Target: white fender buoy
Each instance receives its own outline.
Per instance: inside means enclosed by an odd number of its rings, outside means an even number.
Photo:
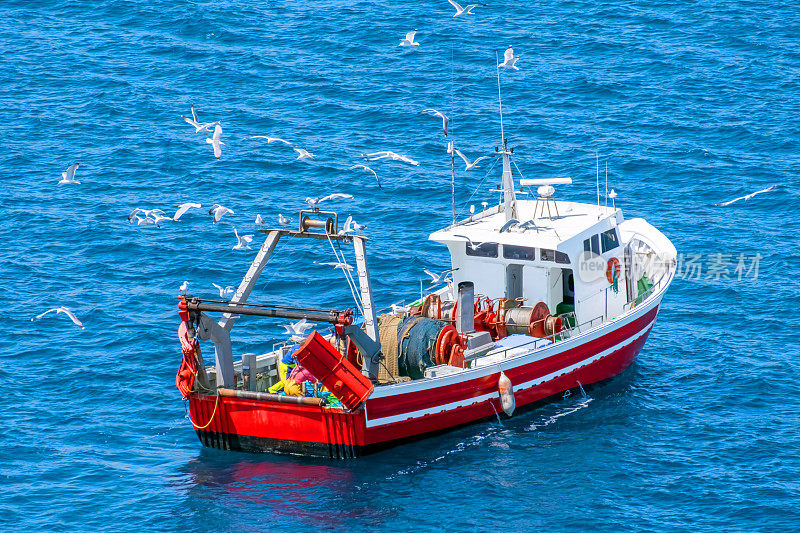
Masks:
[[[501,402],[502,409],[508,416],[512,415],[515,409],[515,401],[512,384],[509,378],[505,374],[504,372],[501,372],[498,382],[498,390]]]

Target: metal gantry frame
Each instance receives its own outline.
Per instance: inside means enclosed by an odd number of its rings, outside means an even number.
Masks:
[[[269,230],[262,230],[267,236],[232,298],[228,303],[231,307],[246,303],[255,285],[274,251],[277,244],[281,237],[300,237],[353,243],[354,247],[364,321],[365,332],[353,324],[342,328],[364,355],[364,367],[362,371],[372,379],[377,379],[378,367],[380,359],[380,343],[370,278],[366,255],[366,237],[358,235],[340,235],[334,232],[337,224],[333,221],[333,233],[330,227],[323,227],[324,232],[311,232],[303,228],[302,221],[300,230],[275,229]],[[234,368],[230,334],[232,328],[239,316],[233,312],[227,312],[217,321],[200,311],[198,322],[197,335],[200,340],[210,340],[214,343],[217,380],[217,386],[234,387]],[[213,310],[224,310],[222,305]]]

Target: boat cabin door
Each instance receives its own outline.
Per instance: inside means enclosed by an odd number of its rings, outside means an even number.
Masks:
[[[513,300],[517,298],[521,298],[523,295],[523,265],[519,264],[511,264],[506,266],[506,283],[505,298],[508,300]]]

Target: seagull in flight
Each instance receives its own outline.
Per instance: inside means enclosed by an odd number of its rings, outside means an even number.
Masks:
[[[472,251],[476,251],[481,247],[488,243],[483,242],[477,243],[473,242],[469,237],[462,235],[452,235],[455,237],[459,237],[465,239],[467,245]]]
[[[314,261],[314,264],[325,266],[332,266],[336,269],[351,271],[353,270],[353,266],[343,262],[320,262]]]
[[[463,7],[454,0],[448,0],[451,5],[457,10],[453,17],[465,16],[470,15],[475,15],[471,11],[476,7],[481,6],[485,6],[486,4],[479,3],[475,4],[469,4]]]
[[[512,227],[520,224],[520,221],[516,219],[513,218],[509,220],[499,229],[499,233],[502,233],[509,230]]]
[[[454,269],[447,270],[439,274],[438,274],[426,269],[422,270],[433,279],[430,286],[440,285],[439,284],[445,283],[446,279],[445,280],[446,275],[454,271]]]
[[[295,159],[298,160],[307,160],[314,159],[315,155],[311,153],[304,149],[298,148],[293,148],[293,149],[298,155],[299,156]]]
[[[232,249],[235,250],[241,250],[245,251],[250,248],[250,244],[254,237],[254,234],[243,235],[239,235],[235,227],[233,229],[238,242]]]
[[[215,283],[211,283],[219,292],[219,296],[224,299],[233,296],[236,288],[232,286],[223,287]]]
[[[56,314],[65,314],[71,319],[74,324],[78,326],[82,329],[85,329],[83,324],[69,308],[61,306],[61,307],[50,309],[38,315],[31,319],[31,321],[38,320],[42,318],[46,315],[52,312],[56,312]]]
[[[221,218],[226,214],[230,213],[231,214],[236,214],[233,210],[215,203],[209,211],[209,214],[214,216],[213,221],[214,224],[218,223]]]
[[[157,212],[152,215],[153,219],[153,223],[158,227],[160,228],[160,222],[165,221],[173,221],[172,217],[165,216],[160,210],[155,210],[160,212]]]
[[[199,203],[188,202],[180,205],[172,218],[173,221],[178,221],[189,209],[194,208],[200,208],[203,206]]]
[[[359,224],[351,217],[353,216],[348,216],[343,226],[343,229],[338,232],[339,235],[351,235],[357,232],[365,230],[367,226],[364,224]]]
[[[414,41],[415,35],[418,31],[416,29],[407,33],[404,39],[401,40],[398,46],[409,47],[415,47],[419,46],[419,43]]]
[[[278,217],[278,221],[280,225],[286,226],[290,225],[292,223],[292,219],[283,216],[283,215],[279,213]]]
[[[347,169],[350,170],[358,168],[362,169],[366,172],[371,172],[374,176],[378,184],[380,190],[382,187],[379,179],[375,171],[369,167],[364,165],[359,164],[351,166]]]
[[[405,162],[415,166],[419,166],[419,162],[412,159],[407,156],[403,155],[390,151],[380,151],[367,154],[361,154],[367,161],[373,161],[382,159],[387,158],[397,161],[397,160]]]
[[[252,139],[266,139],[268,144],[275,142],[280,142],[293,148],[294,144],[281,138],[261,135],[257,135],[249,137]]]
[[[313,209],[318,209],[318,204],[325,201],[339,199],[352,199],[353,195],[342,193],[334,193],[321,198],[315,197],[307,197],[305,200],[308,205]]]
[[[80,184],[80,181],[75,179],[75,173],[79,166],[79,163],[74,163],[68,167],[66,171],[62,172],[62,179],[57,184]]]
[[[192,104],[191,108],[192,118],[181,115],[181,118],[189,124],[195,127],[195,133],[211,133],[209,129],[211,126],[220,125],[219,121],[210,123],[203,123],[199,122],[197,115]]]
[[[519,70],[519,68],[515,65],[520,56],[514,56],[512,45],[509,45],[504,54],[504,62],[499,64],[498,63],[498,68],[503,68],[508,69]]]
[[[159,222],[166,220],[173,220],[169,217],[166,217],[163,210],[159,209],[149,209],[135,208],[128,216],[128,221],[131,225],[136,220],[137,225],[148,224],[154,224],[160,227]],[[146,215],[143,217],[139,216],[140,213]]]
[[[715,204],[715,206],[721,207],[729,205],[740,200],[744,200],[746,201],[759,194],[765,193],[770,191],[774,189],[777,185],[773,185],[769,187],[746,195],[728,201]]]
[[[449,121],[448,117],[443,113],[437,110],[429,108],[422,111],[424,113],[430,114],[436,117],[440,117],[442,120],[442,124],[444,135],[447,136],[448,125]]]
[[[458,149],[453,147],[452,149],[454,153],[455,153],[462,158],[466,165],[465,167],[465,171],[469,171],[475,169],[479,162],[483,160],[490,159],[494,156],[482,156],[477,158],[472,162]]]
[[[310,323],[304,318],[297,322],[282,326],[285,328],[285,333],[291,335],[292,339],[296,339],[301,340],[305,335],[305,331],[316,326],[316,324]]]
[[[221,145],[225,145],[220,139],[223,130],[220,123],[218,121],[215,126],[213,134],[211,138],[206,138],[206,142],[212,145],[214,153],[214,156],[219,160],[221,156]]]

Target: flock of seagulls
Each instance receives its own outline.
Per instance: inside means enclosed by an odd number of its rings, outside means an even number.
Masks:
[[[177,222],[190,210],[202,208],[201,203],[187,202],[180,205],[171,218],[161,209],[136,208],[128,216],[128,223],[139,225],[152,225],[159,228],[164,221]],[[225,143],[221,140],[223,129],[221,121],[201,122],[192,104],[190,118],[181,114],[181,119],[194,128],[194,133],[206,135],[205,142],[212,147],[214,157],[219,160]],[[295,161],[311,161],[317,156],[306,149],[297,147],[294,143],[279,137],[263,135],[254,135],[249,139],[264,139],[268,144],[279,143],[289,147],[297,154]],[[418,167],[419,162],[405,155],[386,150],[360,154],[367,162],[385,160],[399,161]],[[465,171],[474,170],[479,163],[494,156],[483,155],[471,160],[450,141],[447,150],[448,154],[459,156],[465,163]],[[33,322],[53,313],[69,317],[74,324],[84,330],[83,324],[69,308],[61,306],[46,311],[32,318]],[[517,63],[520,57],[514,54],[514,48],[510,44],[504,53],[502,62],[497,64],[497,69],[519,70]],[[486,5],[482,3],[472,3],[463,6],[454,0],[447,0],[455,10],[453,17],[475,16],[474,9]],[[317,210],[322,202],[338,199],[353,199],[351,194],[335,193],[322,197],[309,197],[304,200],[311,209]],[[62,172],[58,185],[78,185],[82,183],[75,176],[80,164],[75,162]],[[226,215],[235,215],[235,210],[215,203],[208,212],[212,217],[212,223],[217,224]],[[237,241],[232,250],[248,251],[255,234],[239,235],[237,228],[232,227]],[[434,108],[426,108],[421,112],[441,119],[443,135],[448,138],[449,117],[444,113]],[[296,323],[285,326],[286,332],[294,336],[302,336],[307,329],[316,326],[302,320]],[[350,235],[366,230],[366,225],[359,224],[349,216],[339,234]],[[430,287],[449,282],[448,276],[453,270],[436,273],[426,269],[425,272],[431,279]],[[777,186],[773,186],[727,201],[714,204],[720,208],[742,200],[746,201],[757,195],[772,191]],[[421,45],[416,41],[417,29],[406,33],[398,46],[414,49]],[[370,166],[355,163],[347,170],[359,170],[373,175],[379,188],[383,188],[378,175]],[[224,286],[213,283],[221,299],[234,295],[235,287]],[[314,264],[328,266],[350,272],[354,267],[343,262],[318,262]],[[278,213],[277,222],[284,227],[292,225],[292,219]],[[458,235],[466,240],[467,246],[475,251],[485,243],[474,243],[466,236]],[[262,226],[266,223],[261,214],[256,214],[255,225]],[[180,288],[181,293],[187,293],[190,282],[184,281]],[[392,312],[408,310],[406,306],[392,305]],[[608,197],[613,199],[617,194],[612,190]]]

